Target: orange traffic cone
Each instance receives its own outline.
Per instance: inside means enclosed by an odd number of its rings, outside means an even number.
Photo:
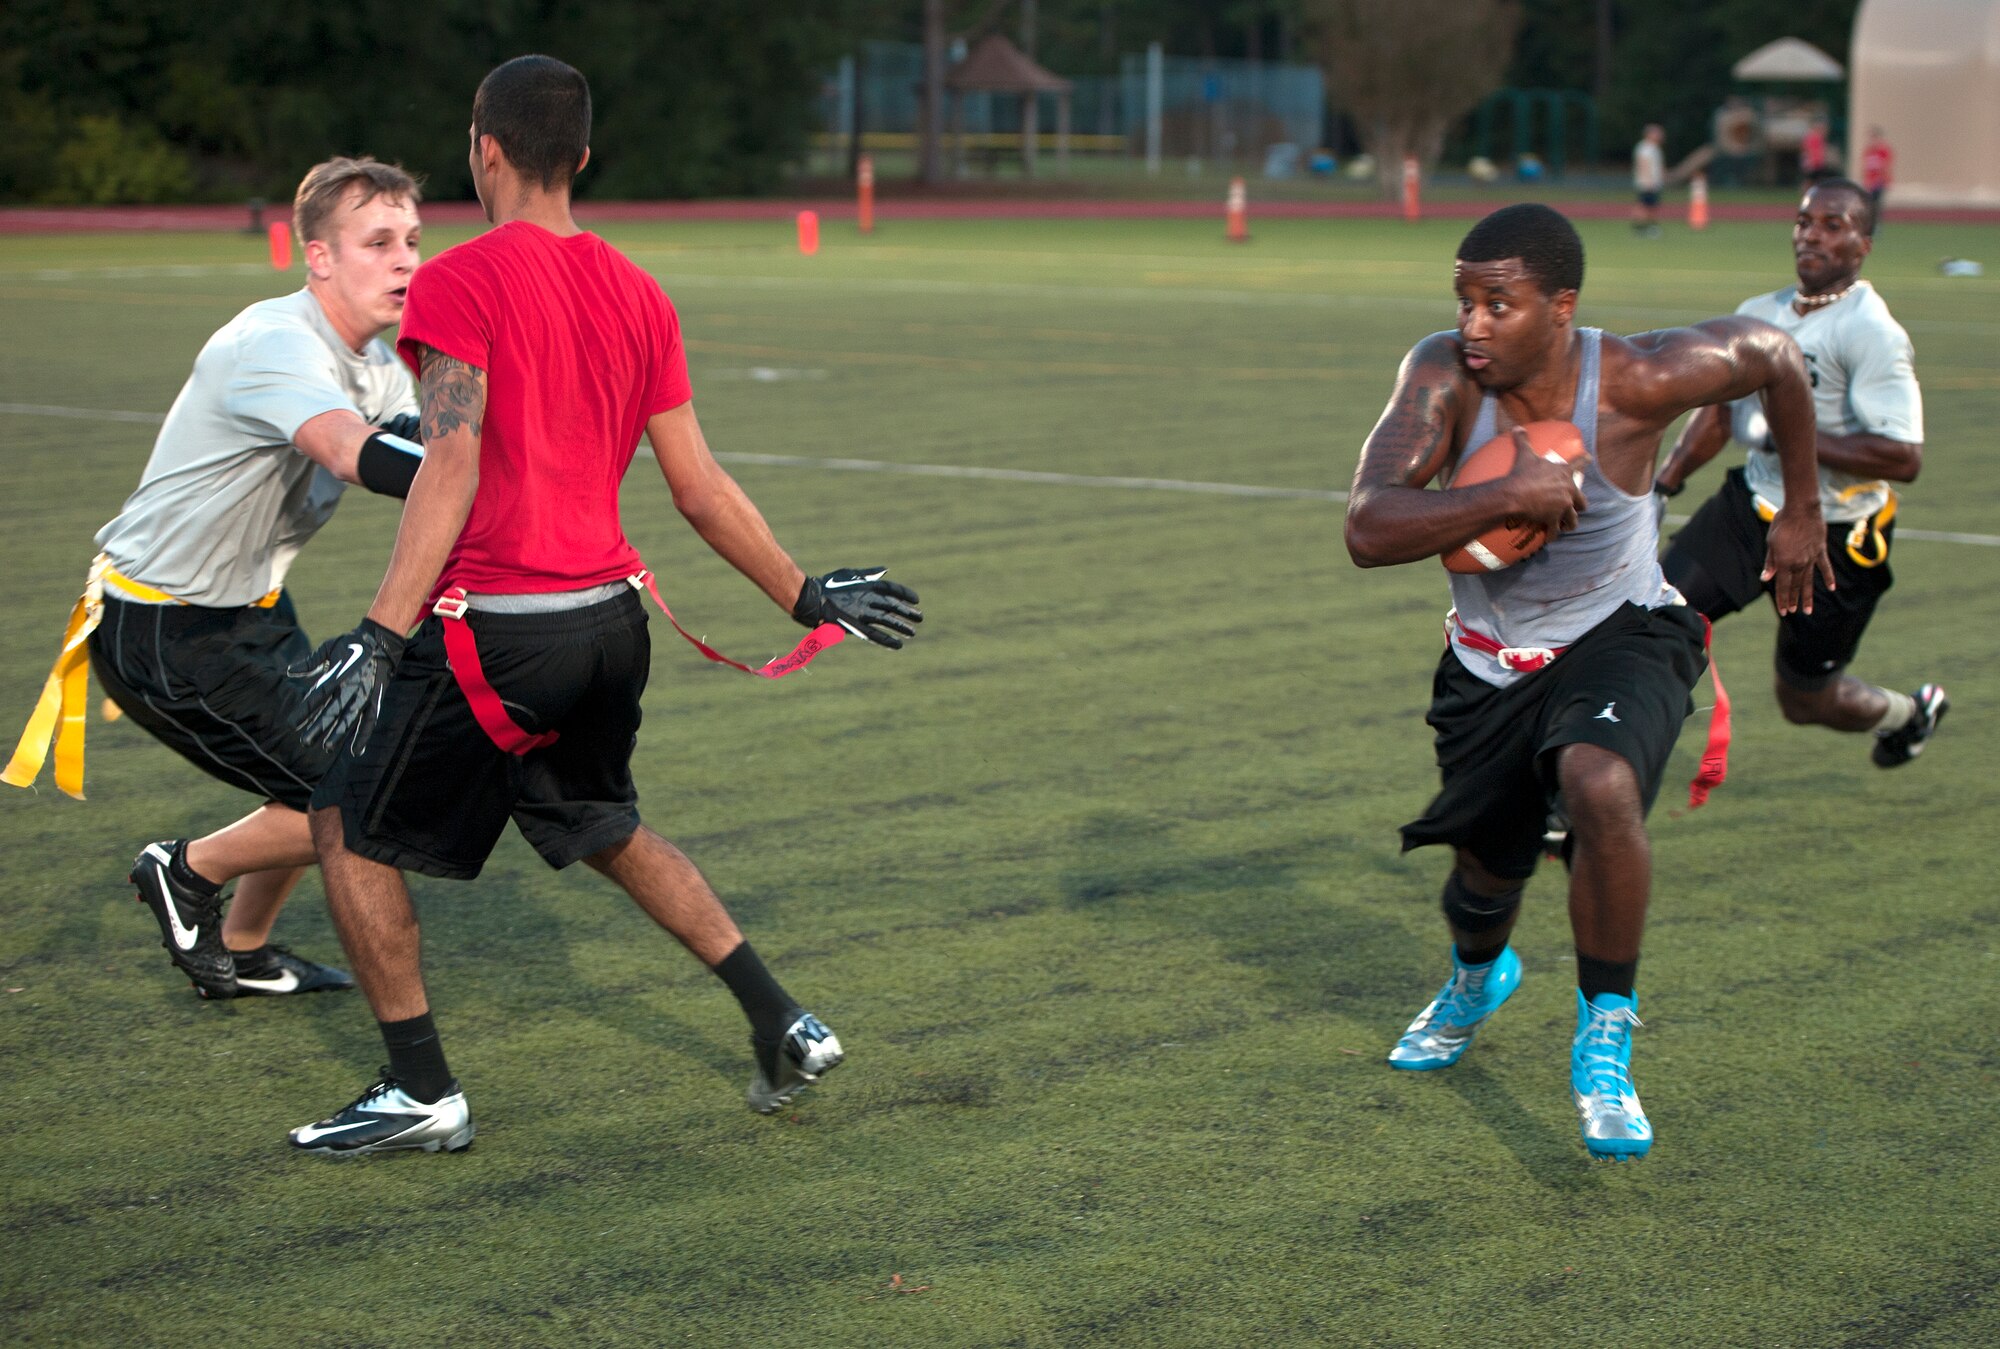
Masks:
[[[857,223],[859,232],[865,234],[871,233],[874,227],[874,171],[871,157],[864,155],[859,158],[857,168]]]
[[[290,221],[274,221],[268,226],[267,235],[271,265],[275,269],[281,271],[288,270],[292,262],[292,241]]]
[[[1707,184],[1705,174],[1697,174],[1691,179],[1688,218],[1689,229],[1698,231],[1703,230],[1708,226],[1710,217]]]
[[[817,213],[811,210],[799,211],[797,218],[797,241],[799,253],[811,257],[817,253],[819,246],[819,224]]]
[[[1420,219],[1420,169],[1416,157],[1406,157],[1403,164],[1402,187],[1403,216],[1406,221],[1415,222]]]
[[[1227,237],[1230,242],[1239,243],[1248,241],[1249,235],[1247,224],[1247,195],[1244,178],[1236,177],[1231,180],[1226,201],[1227,223]]]

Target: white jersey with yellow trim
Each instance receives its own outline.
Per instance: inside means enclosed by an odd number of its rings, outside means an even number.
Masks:
[[[1868,433],[1915,445],[1923,441],[1922,405],[1911,341],[1871,284],[1858,280],[1843,299],[1802,315],[1794,309],[1795,285],[1744,301],[1735,312],[1771,323],[1794,338],[1802,348],[1811,377],[1818,430],[1833,435]],[[1732,435],[1749,449],[1745,468],[1748,487],[1776,509],[1784,502],[1782,473],[1760,397],[1752,396],[1732,403]],[[1894,498],[1889,482],[1845,473],[1820,464],[1821,510],[1828,523],[1860,521],[1876,514]]]
[[[166,418],[138,487],[95,539],[116,572],[188,604],[224,608],[250,605],[280,587],[297,552],[331,516],[345,485],[295,448],[291,441],[303,424],[328,410],[347,410],[374,424],[417,408],[411,378],[384,342],[374,339],[356,353],[340,338],[309,289],[249,306],[209,338]]]

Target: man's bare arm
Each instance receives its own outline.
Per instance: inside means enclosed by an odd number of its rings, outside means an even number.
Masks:
[[[1387,407],[1364,445],[1348,501],[1344,533],[1351,558],[1362,567],[1401,564],[1437,555],[1502,524],[1537,524],[1552,531],[1570,528],[1584,503],[1568,472],[1528,454],[1511,475],[1482,484],[1443,493],[1423,490],[1449,463],[1461,389],[1455,340],[1443,333],[1424,340],[1405,359]]]
[[[426,454],[407,498],[389,568],[367,617],[398,634],[414,628],[468,516],[478,485],[481,428],[486,400],[486,372],[426,346],[420,359],[422,426]]]
[[[1656,476],[1656,483],[1670,492],[1678,492],[1692,475],[1709,462],[1727,445],[1731,432],[1730,414],[1727,405],[1711,405],[1697,410],[1684,427],[1668,459]]]
[[[1907,483],[1917,480],[1922,460],[1922,444],[1903,442],[1866,432],[1838,435],[1820,432],[1817,439],[1817,454],[1819,462],[1831,468],[1860,477],[1872,477]]]
[[[1688,409],[1726,402],[1754,394],[1761,395],[1780,467],[1786,501],[1768,532],[1764,579],[1773,581],[1773,599],[1780,614],[1811,611],[1815,573],[1832,589],[1835,585],[1819,503],[1816,417],[1805,362],[1795,341],[1772,325],[1739,315],[1631,339],[1646,358],[1621,381],[1620,404],[1626,411],[1668,422]]]
[[[345,483],[360,485],[358,461],[362,444],[378,429],[348,409],[333,409],[317,415],[302,424],[293,437],[293,444],[299,452],[328,470]]]
[[[758,509],[729,474],[713,458],[690,402],[650,418],[645,429],[677,509],[710,547],[755,584],[783,609],[792,611],[807,577],[778,543]]]

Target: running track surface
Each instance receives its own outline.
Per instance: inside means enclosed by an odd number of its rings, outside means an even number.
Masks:
[[[893,198],[877,204],[881,220],[1004,219],[1188,219],[1221,218],[1221,202],[1117,199]],[[244,230],[250,218],[244,205],[0,208],[0,234],[147,231]],[[576,215],[583,221],[787,221],[808,208],[829,219],[853,218],[855,205],[847,198],[576,203]],[[1401,215],[1398,203],[1381,201],[1288,201],[1252,202],[1253,218],[1393,218]],[[1897,208],[1892,209],[1896,221],[2000,225],[2000,208]],[[1710,209],[1714,220],[1789,221],[1794,213],[1791,205],[1718,203]],[[1506,203],[1504,199],[1440,201],[1426,205],[1423,212],[1432,218],[1476,219]],[[1627,219],[1632,207],[1619,199],[1556,202],[1568,216],[1585,219]],[[478,204],[469,202],[426,202],[422,209],[429,224],[473,224],[482,218]],[[282,203],[265,208],[266,221],[286,219]]]

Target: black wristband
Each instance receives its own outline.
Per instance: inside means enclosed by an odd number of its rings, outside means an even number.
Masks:
[[[805,579],[791,612],[795,622],[809,628],[816,627],[821,621],[823,607],[824,591],[819,579],[809,575]]]
[[[379,430],[370,435],[362,445],[357,460],[357,475],[362,485],[373,493],[406,499],[422,461],[423,452],[421,447],[386,430]]]
[[[1669,487],[1656,478],[1652,489],[1655,493],[1670,499],[1675,497],[1685,490],[1685,483],[1673,487]]]

